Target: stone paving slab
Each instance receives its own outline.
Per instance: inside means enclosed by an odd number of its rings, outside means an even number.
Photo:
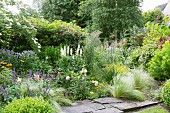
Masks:
[[[137,108],[137,105],[134,103],[129,103],[125,102],[123,103],[111,104],[111,106],[112,106],[119,109],[123,111],[127,111],[132,110]]]
[[[92,113],[123,113],[123,111],[121,111],[115,108],[108,108],[110,109],[99,110]]]
[[[96,111],[99,110],[105,109],[105,106],[101,105],[103,104],[96,103],[93,103],[86,105]]]
[[[105,97],[107,98],[100,98],[92,100],[86,100],[80,101],[76,101],[77,105],[73,106],[68,106],[62,107],[63,112],[66,113],[119,113],[126,112],[133,113],[131,112],[130,111],[139,109],[145,107],[159,104],[161,102],[157,101],[147,101],[149,100],[142,102],[138,101],[124,100],[114,98],[110,97]]]
[[[151,101],[147,101],[141,102],[133,101],[135,102],[131,101],[133,102],[128,103],[130,102],[126,102],[114,104],[110,104],[110,105],[123,111],[127,111],[134,110],[135,109],[144,107],[157,104],[160,102],[156,101],[158,102],[154,101],[156,102]]]
[[[93,113],[94,110],[91,108],[85,105],[80,105],[76,106],[64,107],[62,108],[65,113]]]
[[[92,101],[97,102],[103,104],[115,103],[119,103],[124,101],[123,100],[115,98],[107,97],[105,98],[101,98],[95,99]]]
[[[141,107],[153,105],[161,103],[158,101],[149,101],[147,100],[143,102],[136,102],[137,106]]]

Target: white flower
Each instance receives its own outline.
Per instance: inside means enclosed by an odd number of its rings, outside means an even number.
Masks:
[[[94,94],[94,92],[90,92],[90,94]]]
[[[77,48],[76,53],[76,55],[79,55],[79,50],[81,49]]]
[[[64,46],[63,53],[65,57],[66,55],[66,46]]]
[[[21,83],[21,78],[18,77],[17,79],[17,83]]]
[[[82,49],[80,49],[80,55],[82,55]]]
[[[73,51],[71,47],[70,49],[70,55],[72,56],[73,55]]]
[[[66,56],[66,47],[64,45],[64,50],[61,46],[60,52],[61,56]]]
[[[66,76],[66,80],[69,80],[70,78],[70,76]]]
[[[67,53],[69,56],[69,50],[70,50],[69,46],[67,46]]]
[[[46,56],[46,60],[48,60],[48,56]]]
[[[61,46],[60,53],[62,57],[63,55],[63,51],[64,51],[62,47]]]
[[[78,49],[80,49],[80,45],[78,43]]]
[[[87,73],[87,69],[86,68],[82,68],[81,72],[82,74],[86,74]]]
[[[98,81],[92,81],[92,82],[96,87],[98,85]]]

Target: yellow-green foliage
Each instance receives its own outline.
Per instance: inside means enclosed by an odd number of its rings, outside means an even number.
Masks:
[[[155,51],[158,49],[159,49],[160,39],[163,38],[163,39],[167,37],[170,33],[170,31],[169,27],[162,24],[161,25],[159,24],[151,23],[147,23],[146,26],[146,35],[143,40],[142,46],[137,48],[133,50],[129,58],[128,57],[130,65],[135,66],[143,65],[143,66],[147,67],[146,65],[153,56]]]
[[[161,97],[165,104],[168,104],[166,105],[170,106],[170,80],[168,80],[164,85],[162,89],[161,96]]]
[[[170,78],[170,69],[169,71],[170,63],[170,46],[169,42],[165,42],[165,44],[164,44],[162,49],[156,51],[154,56],[148,64],[149,66],[148,70],[151,75],[155,78],[159,80],[165,80]]]
[[[5,106],[4,111],[4,113],[54,113],[54,111],[51,104],[50,104],[42,99],[41,99],[37,97],[31,98],[33,97],[25,97],[27,98],[16,99],[15,98],[12,102]]]

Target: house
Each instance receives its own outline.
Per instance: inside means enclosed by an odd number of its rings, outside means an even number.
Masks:
[[[170,0],[168,2],[168,3],[163,4],[156,7],[154,8],[160,8],[164,15],[169,15],[170,17]]]

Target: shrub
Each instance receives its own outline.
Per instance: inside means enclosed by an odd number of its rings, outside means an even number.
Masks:
[[[67,23],[60,20],[55,20],[55,21],[51,23],[44,19],[40,19],[32,18],[30,20],[33,24],[37,30],[36,38],[37,38],[39,43],[43,46],[58,46],[62,44],[63,45],[69,45],[71,47],[75,48],[79,43],[82,44],[85,37],[85,33],[83,29],[82,29],[78,26],[72,23]]]
[[[165,104],[168,104],[166,105],[170,106],[170,80],[167,80],[163,86],[161,93],[161,97]]]
[[[5,2],[0,2],[0,8],[1,6],[0,13],[0,18],[1,16],[0,23],[0,48],[5,48],[16,51],[20,52],[24,50],[35,50],[37,53],[40,47],[39,43],[37,43],[37,39],[35,38],[36,32],[36,30],[24,16],[18,15],[14,15],[6,8],[4,7],[8,5],[4,5]]]
[[[55,66],[56,66],[58,59],[59,61],[60,55],[60,47],[49,46],[45,46],[44,48],[43,46],[41,52],[38,53],[39,58],[43,60],[46,60],[50,65]]]
[[[37,97],[31,98],[33,97],[25,97],[27,98],[15,99],[10,103],[4,107],[4,113],[54,113],[54,111],[51,104],[50,104],[42,99],[41,99]]]
[[[143,14],[144,19],[145,23],[150,22],[161,23],[163,20],[163,14],[160,8],[157,8],[151,11],[148,11],[144,13]]]
[[[147,68],[147,65],[146,65],[154,55],[155,52],[158,48],[159,50],[159,47],[162,42],[161,40],[163,40],[170,34],[170,30],[168,26],[166,26],[163,24],[157,24],[151,23],[147,23],[146,26],[146,35],[143,40],[142,46],[141,46],[137,48],[132,51],[130,56],[128,57],[129,63],[132,67],[141,66],[145,66],[143,67]]]
[[[149,72],[155,79],[160,80],[165,80],[170,78],[170,72],[169,68],[170,64],[169,60],[170,62],[170,56],[169,58],[170,54],[170,46],[169,42],[165,42],[165,44],[164,44],[162,49],[160,50],[158,50],[156,51],[154,56],[148,64],[149,65],[148,70]]]

